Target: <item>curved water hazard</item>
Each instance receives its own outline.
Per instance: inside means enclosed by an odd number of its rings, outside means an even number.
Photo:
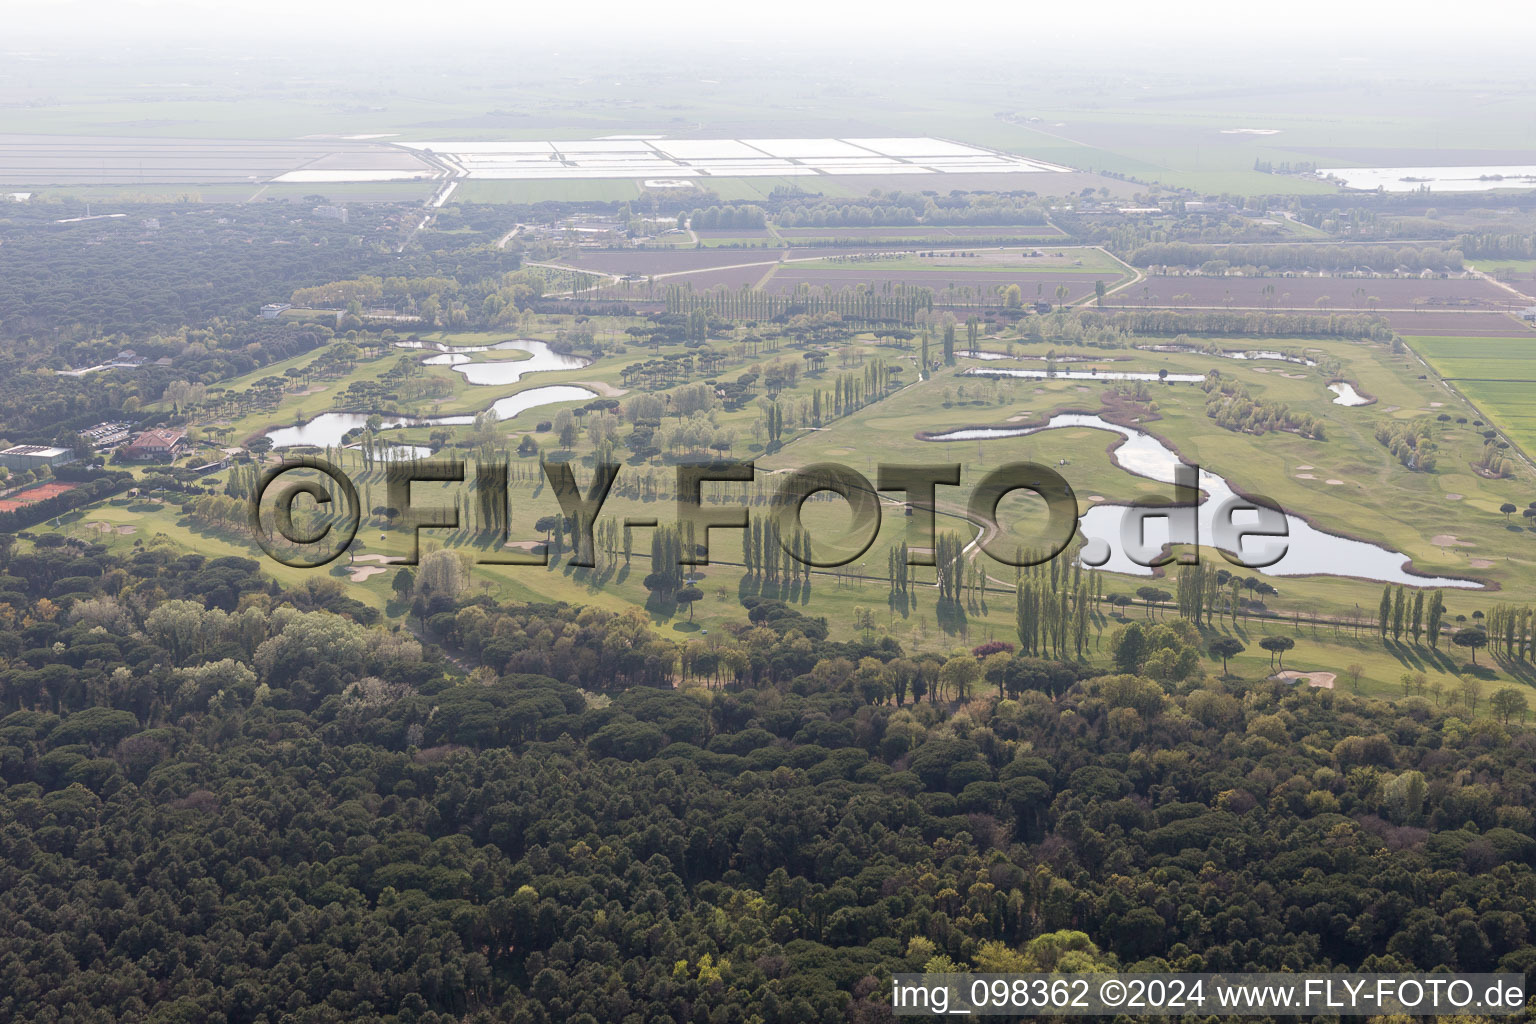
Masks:
[[[365,427],[370,417],[367,413],[343,412],[328,412],[301,424],[269,430],[265,435],[272,439],[274,448],[302,446],[325,447],[341,444],[347,432]],[[506,420],[536,408],[565,402],[589,400],[597,395],[590,389],[573,385],[551,385],[525,390],[498,400],[488,407],[499,420]],[[392,414],[381,414],[383,421],[381,430],[399,429],[408,427],[472,425],[477,414],[466,414],[431,417],[403,417]]]
[[[532,373],[583,368],[592,362],[587,358],[557,353],[543,341],[512,339],[485,345],[455,346],[423,341],[396,341],[394,347],[437,352],[421,360],[423,365],[446,366],[463,374],[469,384],[488,386],[511,386]],[[366,426],[370,413],[329,412],[297,425],[267,430],[275,448],[303,446],[324,447],[339,445],[346,433]],[[501,421],[543,406],[595,398],[595,390],[575,385],[550,385],[528,389],[499,399],[488,407]],[[476,413],[422,418],[380,413],[384,421],[381,430],[415,427],[471,425]],[[477,361],[472,355],[498,351],[521,351],[529,354],[528,359]]]
[[[1270,567],[1250,570],[1258,574],[1277,577],[1318,575],[1352,577],[1419,587],[1482,589],[1482,584],[1471,580],[1417,575],[1408,571],[1409,556],[1372,544],[1327,533],[1312,526],[1305,519],[1286,513],[1290,537],[1285,555]],[[1152,435],[1087,414],[1059,414],[1041,426],[1010,428],[967,428],[922,437],[929,441],[962,441],[1013,438],[1061,428],[1082,427],[1117,433],[1126,440],[1114,452],[1114,460],[1128,472],[1164,483],[1174,483],[1174,467],[1183,462],[1177,454]],[[1109,558],[1100,568],[1128,575],[1152,575],[1152,570],[1131,560],[1122,549],[1120,534],[1125,505],[1098,504],[1079,518],[1080,529],[1092,548],[1108,548]],[[1213,547],[1216,512],[1237,495],[1224,478],[1201,469],[1198,484],[1206,496],[1197,509],[1200,544]],[[1258,562],[1272,540],[1260,537],[1245,541],[1246,552],[1232,552]],[[1170,519],[1150,519],[1147,542],[1155,548],[1160,538],[1152,536],[1152,530],[1165,528]],[[1173,543],[1188,543],[1191,538],[1174,536]],[[1245,521],[1234,516],[1239,526]]]
[[[481,386],[502,386],[514,384],[531,373],[584,368],[592,361],[586,358],[554,352],[546,342],[532,340],[514,339],[483,346],[452,346],[431,342],[410,341],[396,342],[396,347],[435,351],[439,354],[422,359],[423,365],[445,365],[464,375],[468,383]],[[497,351],[521,351],[529,354],[529,358],[514,360],[473,360],[470,355]]]
[[[1304,356],[1288,354],[1277,350],[1228,350],[1212,351],[1194,346],[1164,344],[1160,345],[1141,346],[1142,350],[1166,353],[1175,353],[1197,355],[1208,355],[1242,361],[1278,361],[1313,367],[1317,365],[1316,361]]]

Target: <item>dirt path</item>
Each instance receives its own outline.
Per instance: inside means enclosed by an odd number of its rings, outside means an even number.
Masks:
[[[571,384],[588,388],[596,392],[603,397],[619,397],[628,393],[628,390],[603,381],[572,381]]]
[[[1528,303],[1536,303],[1536,299],[1522,292],[1510,285],[1474,268],[1469,267],[1472,273],[1477,277],[1501,289],[1506,291]]]
[[[574,274],[584,274],[598,278],[607,278],[601,283],[593,286],[592,291],[614,286],[622,281],[622,276],[550,262],[529,261],[524,260],[522,266],[539,267],[558,270]],[[566,289],[561,291],[548,293],[550,297],[570,296],[574,297],[574,289]]]
[[[659,280],[703,273],[709,273],[725,270],[740,269],[763,266],[772,268],[776,267],[782,262],[797,262],[778,259],[770,261],[756,261],[744,263],[700,268],[650,275],[652,280]]]
[[[1107,289],[1103,295],[1106,300],[1110,296],[1133,286],[1145,280],[1146,276],[1141,270],[1125,262],[1104,247],[1094,246],[1101,252],[1117,263],[1132,275],[1131,278]],[[1090,294],[1066,305],[1073,306],[1083,306],[1091,302],[1096,303],[1098,298],[1097,294]]]
[[[725,270],[750,268],[760,266],[773,268],[790,264],[827,261],[830,257],[826,254],[788,258],[786,249],[776,260],[758,260],[736,264],[704,267],[650,275],[652,280],[682,277]],[[978,252],[999,251],[1030,247],[1012,246],[962,247],[957,245],[950,247],[901,247],[891,250],[904,253],[921,249],[935,251],[974,251]],[[1071,249],[1096,249],[1106,254],[1133,276],[1133,280],[1125,282],[1109,290],[1106,294],[1136,283],[1142,278],[1136,277],[1140,272],[1098,246],[1052,246],[1063,251]],[[576,268],[562,267],[561,269],[573,270]]]

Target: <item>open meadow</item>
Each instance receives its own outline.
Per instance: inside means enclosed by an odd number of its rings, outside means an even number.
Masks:
[[[1513,337],[1410,337],[1406,340],[1440,377],[1469,399],[1488,419],[1525,453],[1529,461],[1536,453],[1536,334]]]

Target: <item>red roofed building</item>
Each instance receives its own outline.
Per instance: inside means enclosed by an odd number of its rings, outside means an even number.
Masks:
[[[171,461],[183,452],[187,443],[185,430],[169,428],[156,428],[141,432],[122,450],[124,457],[131,460],[144,461],[154,460]]]

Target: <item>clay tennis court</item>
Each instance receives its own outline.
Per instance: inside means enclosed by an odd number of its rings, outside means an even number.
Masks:
[[[15,511],[74,489],[76,485],[67,483],[49,482],[31,486],[8,497],[0,500],[0,511]]]

